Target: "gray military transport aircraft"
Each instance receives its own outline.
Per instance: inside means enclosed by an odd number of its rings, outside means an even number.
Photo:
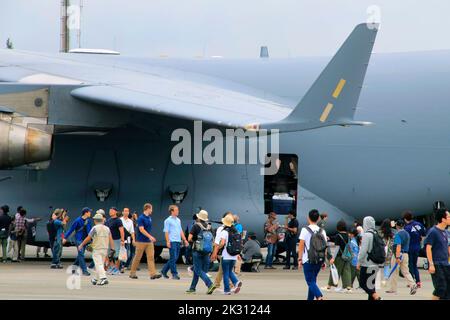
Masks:
[[[450,63],[450,52],[375,54],[363,88],[363,83],[377,32],[377,25],[359,24],[354,30],[329,63],[323,58],[257,59],[251,60],[203,59],[152,59],[82,51],[78,53],[46,54],[0,49],[0,202],[26,206],[30,216],[49,217],[50,208],[65,207],[73,218],[82,207],[102,208],[127,206],[138,211],[147,200],[154,205],[154,228],[160,251],[163,245],[162,226],[168,204],[178,203],[185,226],[196,211],[204,207],[215,221],[227,210],[238,213],[245,228],[262,236],[262,225],[267,213],[273,210],[282,215],[296,209],[302,223],[306,214],[312,207],[329,213],[331,228],[340,218],[350,222],[371,213],[377,220],[397,215],[406,208],[427,215],[431,203],[437,199],[445,201],[450,199],[450,142],[448,138]],[[171,140],[172,131],[179,128],[194,132],[194,120],[203,120],[203,129],[216,128],[223,132],[228,128],[279,129],[279,150],[276,155],[278,172],[274,175],[260,175],[262,164],[176,164],[171,161],[172,148],[179,142]],[[38,225],[35,243],[47,242],[45,221]]]

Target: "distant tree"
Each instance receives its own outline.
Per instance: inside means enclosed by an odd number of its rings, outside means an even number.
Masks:
[[[15,48],[13,46],[13,44],[10,38],[8,38],[6,42],[6,47],[7,49],[11,49]]]

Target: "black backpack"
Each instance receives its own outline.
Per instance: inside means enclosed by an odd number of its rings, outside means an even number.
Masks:
[[[377,231],[373,230],[369,230],[368,232],[370,232],[373,236],[373,244],[372,248],[370,252],[368,252],[368,259],[377,264],[384,264],[386,259],[385,243],[384,242],[382,238],[378,235]]]
[[[308,251],[307,251],[309,263],[314,264],[322,264],[325,262],[327,246],[327,241],[323,234],[323,230],[321,227],[318,232],[314,232],[308,227],[305,228],[311,235],[311,237]]]
[[[54,225],[53,220],[49,221],[48,220],[47,226],[46,224],[48,235],[49,235],[49,239],[50,241],[54,241],[56,237],[56,229]]]
[[[241,253],[243,247],[243,243],[241,234],[237,231],[235,227],[226,227],[225,229],[228,233],[228,241],[226,245],[226,249],[229,255],[234,256],[236,256]]]

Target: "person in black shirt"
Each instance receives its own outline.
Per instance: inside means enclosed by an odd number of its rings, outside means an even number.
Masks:
[[[347,231],[347,227],[345,221],[342,220],[337,223],[336,231],[337,229],[337,234],[333,238],[335,244],[338,248],[338,250],[334,257],[330,260],[330,264],[334,264],[335,265],[339,275],[339,277],[342,281],[342,288],[351,293],[352,288],[351,279],[351,258],[349,261],[345,261],[342,256],[346,247],[350,240]],[[329,280],[326,289],[329,290],[333,286],[334,286],[332,277],[330,272]]]
[[[113,260],[109,265],[108,273],[116,275],[120,273],[119,268],[120,261],[118,259],[120,248],[124,246],[125,234],[123,224],[121,220],[118,216],[118,211],[115,207],[111,207],[109,211],[110,219],[108,219],[105,225],[109,227],[114,244],[114,251],[115,249]]]
[[[291,265],[291,256],[294,261],[294,265],[293,269],[298,269],[298,260],[296,248],[298,239],[298,230],[299,224],[296,218],[296,213],[292,211],[288,214],[289,221],[285,227],[286,231],[286,266],[282,269],[290,269]]]
[[[196,292],[196,288],[199,278],[203,280],[208,289],[207,294],[212,294],[216,288],[216,287],[207,275],[208,269],[209,269],[210,253],[204,252],[198,249],[196,243],[200,234],[203,233],[204,236],[206,232],[210,232],[210,245],[212,249],[213,245],[213,238],[211,226],[208,223],[208,214],[205,210],[201,210],[196,216],[198,220],[192,227],[188,237],[188,242],[193,244],[193,250],[192,255],[194,268],[193,269],[194,273],[192,281],[190,287],[185,293],[191,294]]]
[[[12,218],[8,215],[9,211],[9,206],[5,205],[0,208],[0,243],[2,250],[2,262],[6,264],[7,258],[7,245],[9,233],[9,229],[11,224]]]

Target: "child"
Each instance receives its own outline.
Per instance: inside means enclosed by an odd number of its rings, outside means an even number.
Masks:
[[[359,283],[359,271],[356,267],[358,262],[359,249],[358,236],[358,230],[354,227],[349,234],[350,240],[350,247],[352,254],[353,257],[351,263],[351,283],[353,287],[353,285],[355,278],[357,278]]]
[[[102,286],[108,284],[104,267],[104,262],[107,256],[108,250],[108,244],[114,249],[114,245],[110,230],[107,226],[104,225],[104,218],[102,214],[97,213],[93,218],[95,225],[91,230],[89,234],[81,244],[78,248],[78,250],[82,250],[84,246],[92,240],[92,246],[91,244],[93,250],[92,255],[93,260],[94,260],[97,277],[92,279],[91,281],[93,285],[98,285]],[[113,249],[110,251],[114,251]]]

